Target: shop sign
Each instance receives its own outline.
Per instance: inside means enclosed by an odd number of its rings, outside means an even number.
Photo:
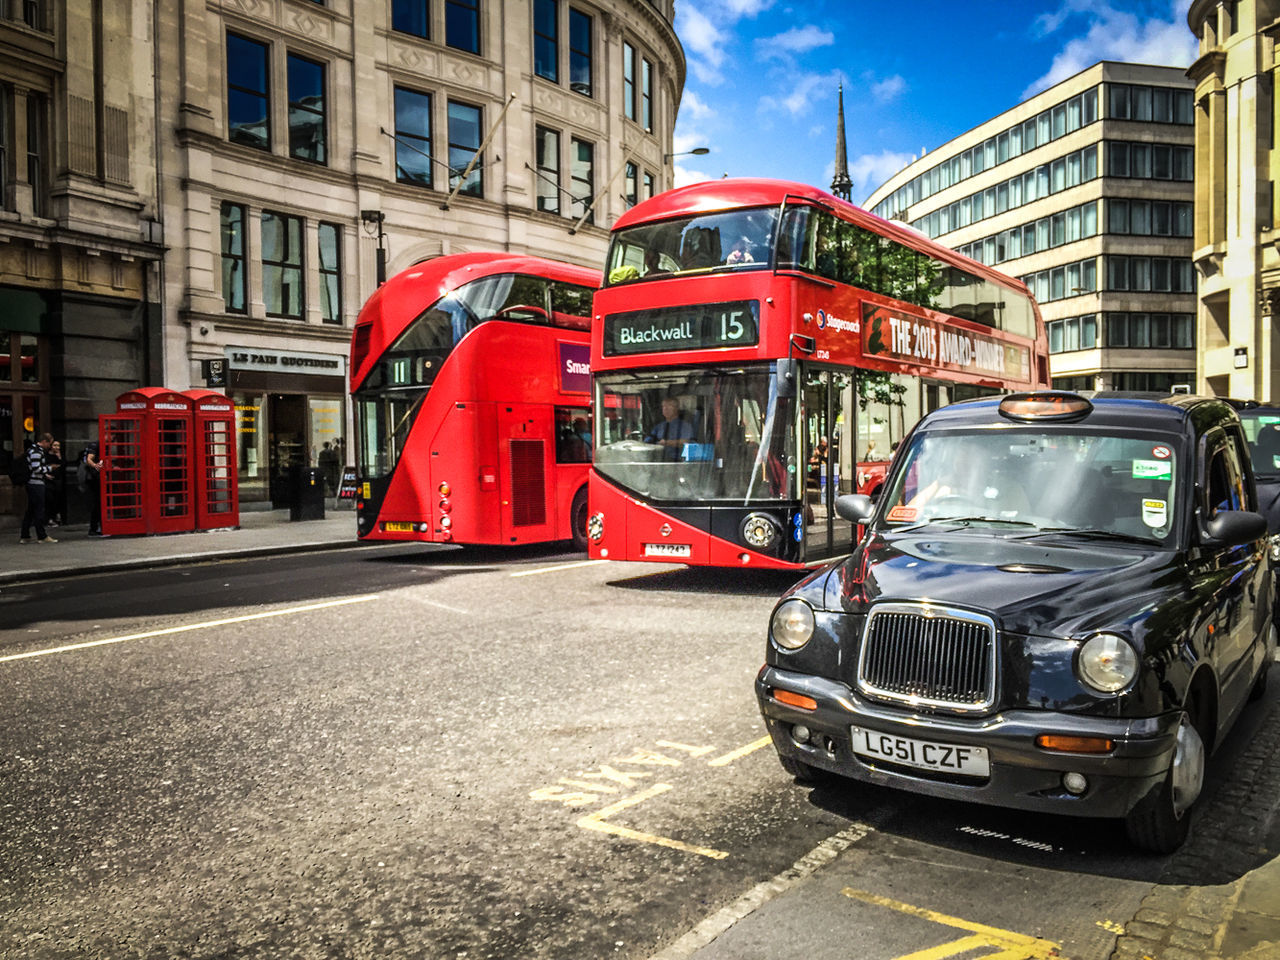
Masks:
[[[341,479],[338,495],[338,499],[355,499],[359,488],[359,484],[356,471],[354,467],[349,465],[344,467]]]
[[[346,355],[340,355],[271,350],[256,348],[226,347],[227,369],[291,374],[314,375],[342,377],[346,372]]]

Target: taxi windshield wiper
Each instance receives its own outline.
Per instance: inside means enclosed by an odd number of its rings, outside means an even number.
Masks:
[[[976,523],[993,523],[1009,525],[1035,527],[1034,523],[1027,521],[985,516],[973,516],[947,517],[935,517],[904,527],[883,527],[884,532],[900,533],[918,529],[934,524],[949,523],[971,524]]]
[[[1153,545],[1157,542],[1151,538],[1108,530],[1087,528],[1061,527],[1043,527],[1032,533],[1019,537],[1019,539],[1029,539],[1044,535],[1070,535],[1112,540],[1149,545]]]

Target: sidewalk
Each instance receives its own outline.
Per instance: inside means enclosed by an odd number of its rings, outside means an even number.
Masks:
[[[326,519],[290,522],[288,510],[241,511],[239,528],[151,536],[89,537],[87,525],[50,527],[46,532],[59,542],[20,544],[17,530],[0,536],[0,584],[46,579],[71,574],[82,574],[183,563],[222,557],[301,552],[338,547],[358,546],[354,509],[342,507],[326,510]]]

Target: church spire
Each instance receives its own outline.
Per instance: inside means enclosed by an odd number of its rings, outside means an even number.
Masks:
[[[843,88],[842,83],[839,88],[837,132],[835,163],[835,170],[831,187],[831,191],[835,196],[847,201],[851,200],[852,183],[849,175],[847,155],[843,106]]]

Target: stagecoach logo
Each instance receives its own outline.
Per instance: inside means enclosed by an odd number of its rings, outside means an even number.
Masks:
[[[825,310],[819,310],[817,314],[817,329],[824,330],[829,327],[833,330],[855,334],[859,333],[861,328],[860,322],[856,320],[850,321],[829,315]]]
[[[663,523],[659,530],[660,535],[665,538],[670,536],[672,532],[672,529],[669,523]]]

